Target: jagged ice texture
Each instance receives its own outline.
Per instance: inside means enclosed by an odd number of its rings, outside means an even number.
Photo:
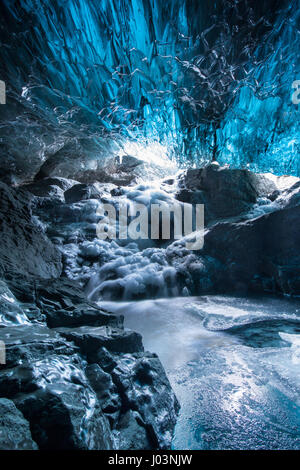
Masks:
[[[249,167],[256,171],[271,171],[278,174],[300,174],[299,151],[299,106],[292,103],[292,82],[300,78],[299,45],[299,0],[272,0],[259,2],[251,0],[129,0],[3,0],[0,7],[1,19],[0,78],[7,83],[7,105],[1,107],[0,131],[1,143],[1,173],[17,175],[17,179],[30,179],[37,173],[42,163],[60,150],[63,158],[74,155],[81,157],[81,167],[94,169],[104,158],[119,153],[143,153],[143,149],[153,146],[183,166],[194,166],[212,159],[238,167]]]

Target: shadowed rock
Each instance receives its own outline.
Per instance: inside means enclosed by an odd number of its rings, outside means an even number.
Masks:
[[[0,398],[0,450],[36,450],[38,449],[37,445],[32,438],[28,421],[27,422],[22,414],[16,407],[12,401],[4,398]]]
[[[141,334],[125,329],[113,328],[108,326],[96,327],[83,326],[78,328],[58,328],[57,331],[69,341],[73,341],[80,349],[82,353],[88,357],[89,361],[92,360],[93,356],[100,348],[104,347],[111,352],[118,353],[125,353],[142,352],[143,350]]]
[[[120,361],[118,365],[112,372],[112,376],[123,399],[124,405],[132,410],[139,412],[135,417],[141,416],[143,424],[147,432],[149,447],[166,449],[170,447],[172,436],[169,431],[176,424],[176,415],[179,410],[179,405],[175,395],[168,392],[169,388],[169,381],[159,360],[155,354],[147,353],[138,357],[126,356],[126,361]],[[127,426],[131,429],[136,427],[136,423],[130,417]],[[132,439],[132,434],[127,437]]]
[[[0,213],[0,231],[1,235],[0,258],[0,272],[5,273],[16,273],[44,278],[59,277],[62,268],[61,255],[59,251],[46,236],[41,227],[32,217],[31,210],[31,200],[29,196],[21,190],[10,188],[3,183],[0,183],[0,198],[1,202]]]
[[[300,293],[300,239],[299,235],[300,227],[300,206],[284,209],[244,222],[234,224],[228,223],[217,224],[208,232],[205,238],[204,251],[219,260],[226,267],[224,273],[223,288],[245,291],[250,289],[296,295]]]
[[[76,184],[66,191],[64,195],[66,203],[72,203],[77,202],[81,200],[93,199],[97,199],[101,197],[101,194],[93,184],[90,185],[82,183],[78,183],[80,184]]]
[[[267,196],[273,193],[277,188],[275,184],[269,179],[263,175],[257,175],[247,170],[239,169],[232,169],[225,167],[221,167],[215,163],[199,169],[189,169],[182,177],[179,184],[180,189],[177,195],[177,199],[183,202],[197,204],[204,204],[206,224],[217,219],[223,219],[240,215],[248,210],[256,201],[257,197]]]

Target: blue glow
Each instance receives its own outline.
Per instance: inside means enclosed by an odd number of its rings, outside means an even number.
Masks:
[[[217,1],[169,0],[19,0],[3,0],[1,7],[1,78],[7,82],[9,106],[1,109],[2,167],[28,176],[37,171],[43,161],[61,149],[71,146],[72,152],[83,154],[85,159],[102,159],[117,152],[129,141],[139,142],[143,146],[157,142],[168,149],[168,155],[184,166],[198,165],[215,157],[222,163],[264,171],[300,175],[299,150],[299,106],[292,103],[292,82],[300,78],[299,43],[299,0],[262,2],[221,0]]]

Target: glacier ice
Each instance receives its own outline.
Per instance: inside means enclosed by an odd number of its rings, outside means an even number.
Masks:
[[[299,106],[291,102],[293,81],[300,79],[299,55],[297,45],[299,33],[299,1],[275,0],[260,2],[249,0],[222,0],[218,2],[183,0],[105,0],[101,1],[79,0],[2,0],[0,8],[1,21],[0,79],[5,81],[7,89],[7,105],[1,107],[0,131],[1,143],[1,175],[11,173],[13,181],[32,178],[38,171],[42,163],[53,155],[80,168],[95,169],[108,156],[131,152],[133,147],[141,157],[149,146],[160,145],[162,151],[182,165],[191,166],[213,159],[235,166],[276,173],[299,175]],[[152,159],[151,153],[145,155],[145,159]]]

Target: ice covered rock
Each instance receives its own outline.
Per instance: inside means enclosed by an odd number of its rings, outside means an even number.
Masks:
[[[81,184],[79,183],[74,185],[64,193],[66,203],[70,204],[71,203],[77,202],[81,200],[92,199],[96,199],[101,197],[101,194],[94,185],[90,185],[82,183]]]
[[[1,315],[2,325],[11,326],[19,324],[42,323],[47,324],[50,328],[67,326],[71,327],[86,325],[100,326],[107,325],[118,327],[122,326],[122,317],[116,316],[111,314],[96,304],[87,300],[81,286],[78,282],[69,280],[65,278],[61,278],[57,280],[27,279],[23,277],[13,276],[5,282],[0,280],[0,295]]]
[[[89,386],[83,371],[83,367],[79,358],[71,360],[63,357],[58,358],[52,357],[35,362],[37,390],[17,397],[14,400],[17,406],[30,422],[33,436],[41,449],[63,449],[100,450],[112,448],[111,431],[107,419],[103,414],[94,392]]]
[[[117,422],[117,418],[116,413],[118,413],[121,407],[121,399],[118,393],[116,386],[113,381],[111,375],[103,370],[98,363],[96,364],[90,364],[86,367],[85,372],[92,387],[96,394],[99,401],[100,401],[102,410],[111,418],[115,424]]]
[[[123,443],[128,439],[127,428],[131,429],[133,423],[125,417],[128,410],[132,410],[137,418],[134,429],[142,435],[147,436],[147,441],[132,442],[132,448],[164,448],[169,447],[176,420],[178,404],[157,356],[143,352],[141,335],[130,331],[107,327],[98,327],[60,328],[55,331],[43,326],[23,325],[16,327],[7,327],[0,329],[0,340],[6,342],[7,362],[0,370],[0,394],[12,400],[29,423],[33,438],[41,449],[112,449],[120,439]]]
[[[139,450],[150,450],[152,447],[152,440],[145,426],[142,418],[140,414],[136,411],[130,409],[123,415],[118,424],[116,431],[118,438],[118,449],[123,450],[129,451],[134,449]]]
[[[61,254],[58,250],[45,235],[41,225],[34,220],[31,213],[31,201],[29,196],[21,190],[11,188],[0,182],[0,197],[1,201],[0,214],[1,234],[0,263],[0,269],[2,273],[16,273],[46,278],[57,277],[60,275],[62,267],[61,260]]]
[[[73,151],[69,150],[70,145],[67,145],[49,158],[44,162],[35,178],[38,181],[48,179],[52,179],[56,177],[71,179],[78,181],[84,184],[91,184],[96,182],[107,183],[112,183],[120,185],[126,185],[131,183],[136,177],[135,168],[144,163],[134,157],[124,156],[124,162],[118,157],[111,157],[103,161],[96,162],[91,167],[86,161],[86,155],[76,153],[75,147]]]
[[[90,363],[100,349],[104,347],[109,351],[115,353],[130,353],[143,351],[142,339],[140,335],[130,330],[114,328],[110,326],[95,327],[93,326],[83,326],[76,328],[59,328],[56,330],[61,335],[78,346],[83,354],[88,357]]]
[[[176,421],[176,415],[179,410],[179,405],[175,395],[168,393],[169,382],[160,362],[155,354],[147,353],[137,358],[128,356],[123,359],[113,371],[112,375],[117,387],[124,399],[124,404],[129,408],[138,412],[142,418],[143,427],[146,429],[149,441],[149,447],[166,449],[170,447],[172,437],[170,431]],[[127,417],[129,427],[136,426],[132,418]],[[136,418],[138,421],[138,414]]]
[[[0,329],[0,338],[4,343],[6,347],[6,366],[1,372],[1,376],[2,378],[6,367],[15,367],[23,363],[30,364],[43,357],[57,354],[69,356],[75,353],[78,350],[72,344],[68,342],[56,332],[47,328],[46,326],[38,325],[21,325],[19,326],[9,326]],[[2,393],[4,393],[4,388],[2,388]]]
[[[25,419],[21,412],[17,409],[13,401],[4,398],[0,398],[0,450],[37,450],[38,448],[31,435],[29,424]]]
[[[7,285],[4,280],[0,280],[0,325],[4,326],[29,323],[29,319],[25,311]]]
[[[78,282],[62,279],[45,282],[41,280],[35,282],[34,286],[29,284],[28,289],[35,288],[36,298],[36,304],[44,316],[46,322],[51,328],[64,326],[69,327],[88,325],[99,326],[108,325],[118,327],[122,326],[122,318],[111,314],[97,305],[87,300]]]

